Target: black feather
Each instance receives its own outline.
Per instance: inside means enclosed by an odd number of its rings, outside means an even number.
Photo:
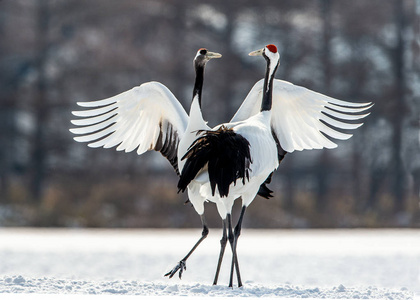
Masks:
[[[232,130],[222,125],[218,130],[212,131],[200,131],[203,135],[196,139],[182,159],[187,159],[180,176],[178,184],[179,191],[184,191],[188,185],[197,175],[201,170],[207,167],[211,187],[213,197],[217,188],[220,196],[225,198],[229,193],[229,187],[233,182],[235,185],[238,179],[242,180],[243,185],[249,178],[250,163],[252,162],[250,151],[250,144],[244,137],[236,133]]]
[[[273,171],[267,178],[263,184],[262,183],[259,189],[258,194],[258,195],[264,198],[268,199],[274,196],[272,194],[273,192],[267,186],[271,181],[273,173]],[[277,136],[276,135],[274,131],[275,130],[272,130],[272,134],[275,141],[276,142],[278,157],[279,165],[287,153],[281,146]]]
[[[258,194],[260,196],[264,198],[268,199],[274,196],[271,194],[274,192],[268,188],[267,185],[271,183],[271,178],[272,180],[273,171],[267,178],[264,183],[262,183],[259,189]]]
[[[178,176],[179,175],[177,154],[179,141],[179,137],[177,133],[171,124],[167,122],[164,126],[161,121],[159,125],[160,127],[160,132],[154,148],[153,149],[160,152],[165,157],[166,157],[173,167]]]

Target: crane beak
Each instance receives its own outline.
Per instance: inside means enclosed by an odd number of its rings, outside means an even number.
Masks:
[[[207,58],[210,59],[214,58],[218,58],[222,57],[222,55],[218,53],[214,52],[212,52],[208,51],[206,55]]]
[[[262,56],[263,54],[264,48],[257,50],[249,53],[249,56]]]

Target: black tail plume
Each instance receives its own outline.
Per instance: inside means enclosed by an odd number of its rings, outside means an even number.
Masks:
[[[203,135],[196,140],[190,147],[182,159],[187,160],[181,173],[177,188],[181,191],[184,191],[188,185],[197,175],[202,170],[207,168],[208,173],[213,196],[215,195],[216,187],[221,197],[227,196],[229,192],[229,187],[231,183],[236,184],[236,180],[241,179],[244,184],[249,178],[250,165],[252,161],[250,153],[250,144],[244,137],[236,133],[232,129],[222,126],[218,130],[212,131],[200,131]]]

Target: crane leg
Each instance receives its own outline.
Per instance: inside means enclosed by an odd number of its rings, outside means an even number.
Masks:
[[[238,284],[238,288],[242,286],[242,283],[239,269],[239,265],[236,251],[237,237],[239,236],[240,232],[240,227],[239,223],[243,222],[242,221],[243,216],[244,212],[244,208],[243,208],[239,219],[238,224],[235,228],[235,233],[233,232],[232,227],[231,215],[229,213],[228,216],[228,236],[229,240],[232,250],[232,259],[231,270],[230,274],[229,287],[233,287],[233,278],[234,268],[236,271]],[[239,224],[239,233],[238,235],[236,234],[238,226]]]
[[[237,242],[241,232],[241,228],[244,214],[247,206],[243,206],[240,215],[237,225],[235,226],[234,233],[232,233],[232,228],[230,223],[230,234],[232,234],[233,239],[233,243],[231,243],[232,249],[232,258],[231,271],[230,276],[229,287],[233,287],[233,276],[234,266],[236,267],[237,279],[238,283],[238,287],[242,286],[241,276],[240,275],[238,262],[237,257],[237,252],[236,250],[237,246]]]
[[[222,237],[220,241],[221,247],[219,256],[218,263],[214,280],[213,285],[216,285],[218,280],[220,269],[222,262],[227,242],[227,230],[226,219],[223,219],[223,232]]]
[[[164,275],[165,276],[169,276],[169,278],[172,278],[176,273],[179,269],[179,278],[181,279],[183,271],[186,270],[186,261],[199,245],[207,236],[209,232],[209,230],[205,220],[204,215],[200,215],[202,223],[203,228],[202,235],[200,238],[193,247],[187,254],[184,258],[180,260],[178,264],[169,272]]]

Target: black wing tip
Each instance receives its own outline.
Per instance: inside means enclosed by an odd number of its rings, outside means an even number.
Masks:
[[[258,195],[266,199],[270,199],[270,198],[274,197],[273,192],[273,191],[268,188],[264,182],[260,187],[258,193]]]
[[[270,198],[274,197],[273,192],[273,191],[268,188],[267,185],[271,183],[273,174],[275,172],[271,172],[264,182],[261,185],[257,194],[258,195],[266,199],[270,199]]]

